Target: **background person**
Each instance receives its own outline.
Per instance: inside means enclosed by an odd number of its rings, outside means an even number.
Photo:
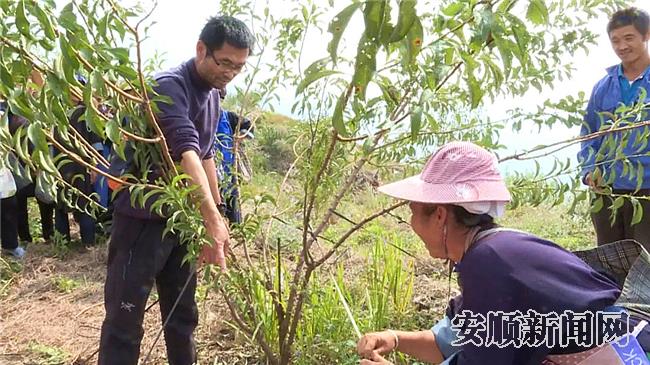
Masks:
[[[633,239],[645,245],[646,250],[650,251],[650,201],[642,198],[650,198],[650,146],[640,145],[634,141],[638,141],[647,128],[638,128],[622,132],[616,132],[582,142],[578,160],[582,166],[581,175],[585,184],[591,188],[595,195],[595,199],[602,198],[604,205],[599,211],[591,214],[599,245],[625,239]],[[650,55],[648,51],[648,41],[650,37],[650,16],[644,11],[633,7],[618,11],[612,15],[607,26],[607,31],[613,50],[622,62],[607,69],[607,74],[594,87],[590,98],[581,132],[581,136],[600,131],[604,126],[612,124],[611,116],[621,104],[629,106],[639,102],[650,103],[650,94],[646,94],[646,100],[639,100],[643,90],[650,92]],[[608,193],[610,190],[612,194],[637,196],[645,214],[641,221],[633,226],[634,207],[628,198],[613,217],[611,208],[614,200]],[[639,164],[644,167],[642,176],[625,173],[624,161],[617,159],[617,151],[624,137],[628,142],[622,151],[636,172]],[[645,111],[635,119],[623,122],[620,126],[650,119],[650,115]],[[613,138],[617,141],[613,145],[605,142]]]

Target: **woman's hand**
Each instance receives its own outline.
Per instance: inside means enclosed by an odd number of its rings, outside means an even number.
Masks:
[[[372,359],[374,355],[378,356],[386,354],[395,349],[397,345],[396,337],[390,331],[384,331],[380,332],[375,332],[364,335],[359,341],[357,345],[357,351],[360,356],[366,359]]]
[[[373,352],[371,357],[370,358],[362,359],[360,363],[360,365],[393,365],[393,364],[385,359],[380,355],[376,352]]]

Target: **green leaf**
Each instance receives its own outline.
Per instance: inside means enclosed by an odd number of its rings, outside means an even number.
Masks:
[[[349,136],[345,126],[343,119],[343,112],[347,103],[346,92],[344,94],[340,96],[335,107],[334,113],[332,119],[332,124],[337,133],[343,136]]]
[[[340,74],[340,71],[330,70],[321,70],[316,72],[306,73],[304,78],[301,81],[296,88],[296,95],[301,93],[310,85],[320,79],[329,76],[336,74]]]
[[[25,103],[23,96],[19,94],[20,90],[16,89],[10,94],[12,95],[7,101],[11,110],[16,114],[21,116],[28,120],[34,120],[34,113],[28,104]]]
[[[513,51],[517,49],[517,45],[512,41],[500,38],[496,38],[495,43],[500,54],[503,65],[503,69],[507,77],[511,70],[513,54]]]
[[[366,91],[369,83],[372,79],[376,70],[376,55],[378,51],[378,47],[377,43],[368,40],[366,34],[364,34],[359,41],[359,43],[355,66],[355,72],[352,79],[352,83],[356,96],[361,99],[365,99]]]
[[[361,7],[362,3],[358,2],[359,3],[354,3],[348,6],[339,13],[336,16],[333,21],[329,24],[328,30],[332,35],[332,39],[328,45],[328,51],[335,65],[336,64],[337,56],[337,51],[339,43],[343,33],[355,11],[356,11]]]
[[[510,11],[515,4],[516,4],[518,0],[505,0],[500,3],[497,9],[497,13],[501,13],[510,12]]]
[[[641,189],[642,185],[645,180],[645,173],[643,164],[640,161],[637,166],[636,176],[637,182],[636,187],[636,191],[638,191]]]
[[[115,70],[119,72],[121,76],[128,80],[136,80],[138,76],[137,72],[131,67],[129,67],[125,65],[119,65],[114,67]]]
[[[77,19],[75,13],[74,15],[73,2],[69,2],[61,11],[58,20],[59,24],[64,28],[69,31],[75,32],[74,31],[78,30],[79,26],[76,21]]]
[[[636,199],[633,198],[631,201],[633,206],[633,216],[631,221],[631,225],[633,226],[641,222],[643,217],[644,211],[642,204]]]
[[[454,17],[464,9],[465,5],[463,2],[458,1],[450,4],[442,10],[443,14],[449,17]]]
[[[105,81],[103,77],[103,75],[99,70],[95,70],[91,73],[90,78],[92,81],[93,86],[95,90],[103,90],[105,87]]]
[[[72,72],[72,80],[68,79],[68,82],[75,84],[79,84],[74,77],[74,71],[79,69],[80,65],[73,48],[71,46],[65,37],[61,36],[59,39],[59,43],[64,61],[63,63],[64,71],[67,69]],[[68,78],[68,75],[66,71],[66,78]]]
[[[14,87],[14,80],[12,75],[4,64],[0,64],[0,79],[3,88],[9,88],[13,89]],[[7,92],[5,95],[8,94]]]
[[[416,17],[407,35],[407,45],[408,53],[407,64],[411,64],[415,62],[416,58],[420,51],[422,47],[423,39],[423,30],[422,25],[419,18]]]
[[[45,35],[48,39],[52,41],[56,39],[56,33],[49,14],[40,6],[38,1],[34,1],[33,3],[35,15],[39,22],[42,28]]]
[[[365,34],[368,41],[378,43],[381,41],[380,37],[380,33],[382,30],[382,24],[384,23],[384,19],[386,15],[387,1],[368,1],[365,3],[364,12]]]
[[[625,198],[621,196],[618,196],[614,201],[610,209],[614,211],[620,208],[624,205],[625,201]]]
[[[84,118],[89,129],[103,140],[106,138],[104,129],[103,120],[101,116],[97,114],[97,113],[93,107],[89,107],[94,104],[93,95],[94,85],[90,77],[85,85],[83,94],[84,98],[84,104],[88,106],[85,111]]]
[[[54,175],[58,175],[59,173],[55,166],[49,153],[50,152],[44,152],[39,150],[35,152],[36,158],[34,158],[38,161],[40,168],[41,168],[47,172]]]
[[[391,43],[396,42],[401,40],[405,37],[412,26],[414,22],[417,17],[417,13],[415,8],[416,2],[415,0],[402,0],[399,6],[398,21],[390,37],[389,42]]]
[[[472,109],[476,108],[479,105],[484,94],[484,91],[472,72],[467,72],[467,78]]]
[[[114,143],[120,143],[121,137],[121,133],[120,133],[118,121],[117,122],[116,118],[111,118],[106,124],[105,128],[108,139]]]
[[[366,33],[369,39],[374,42],[379,46],[383,45],[387,47],[390,42],[390,37],[394,31],[394,27],[391,23],[391,6],[390,1],[384,1],[367,1],[364,10],[364,21],[366,25],[365,35]],[[368,4],[372,3],[372,7]]]
[[[44,152],[48,151],[49,147],[46,136],[41,127],[34,123],[30,123],[27,128],[27,134],[29,139],[34,146],[38,149]]]
[[[598,196],[593,202],[590,211],[593,213],[598,213],[604,206],[603,197],[602,195],[598,195]]]
[[[530,21],[537,25],[543,25],[548,23],[549,19],[549,14],[548,9],[545,4],[543,0],[530,0],[526,16]]]
[[[129,50],[125,48],[110,48],[106,50],[110,53],[122,63],[128,63],[129,61]]]
[[[422,118],[423,110],[421,106],[417,106],[419,107],[416,107],[411,115],[411,137],[414,141],[416,139],[419,132],[421,128],[422,122]]]
[[[50,89],[58,98],[63,98],[65,91],[65,93],[69,92],[67,83],[60,79],[56,74],[48,72],[46,76],[46,88]]]
[[[33,39],[32,35],[30,31],[30,26],[25,14],[25,4],[24,0],[20,0],[16,8],[15,18],[17,27],[21,34],[30,40]]]

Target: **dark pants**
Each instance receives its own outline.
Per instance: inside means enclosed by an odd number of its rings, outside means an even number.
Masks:
[[[603,208],[599,211],[590,215],[596,231],[598,245],[602,245],[624,239],[633,239],[641,243],[650,253],[650,201],[643,199],[638,200],[643,209],[643,216],[640,222],[631,226],[634,212],[633,206],[629,199],[626,199],[624,205],[617,210],[614,222],[612,222],[611,217],[612,211],[609,209],[612,205],[614,198],[607,196],[602,196],[604,202]],[[632,191],[612,190],[614,194],[626,194],[640,196],[650,196],[650,189],[645,189],[635,193]],[[596,198],[601,196],[597,194]]]
[[[79,225],[81,240],[84,245],[93,245],[95,242],[95,221],[93,217],[83,212],[78,211],[74,211],[73,216]],[[69,239],[70,239],[70,230],[68,208],[57,208],[55,216],[55,227],[57,232]]]
[[[158,292],[163,323],[167,318],[187,279],[191,277],[189,284],[185,290],[164,331],[169,365],[190,365],[196,362],[196,353],[193,332],[198,323],[198,311],[194,297],[196,286],[196,271],[188,263],[182,264],[183,257],[187,254],[185,246],[179,245],[178,239],[170,234],[162,240],[162,234],[165,227],[165,221],[144,220],[115,214],[113,220],[113,228],[109,246],[107,276],[105,286],[105,304],[106,314],[101,333],[99,359],[99,365],[136,365],[140,354],[140,345],[143,334],[142,325],[145,307],[152,287],[155,281]]]
[[[27,242],[32,242],[32,238],[29,227],[28,204],[28,197],[35,197],[34,184],[32,183],[21,189],[15,194],[16,204],[16,210],[15,210],[18,234],[21,240]],[[42,202],[37,199],[41,219],[42,235],[47,241],[53,235],[53,216],[55,204],[47,204]]]
[[[18,247],[19,243],[18,240],[17,225],[17,220],[16,209],[17,211],[16,197],[12,196],[1,200],[0,211],[0,242],[2,248],[12,250]]]

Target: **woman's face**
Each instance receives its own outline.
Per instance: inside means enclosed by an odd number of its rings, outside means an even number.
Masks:
[[[421,239],[424,243],[431,257],[436,258],[447,259],[448,255],[445,246],[445,230],[447,215],[447,211],[445,207],[440,205],[433,206],[417,202],[410,202],[409,207],[412,214],[410,223],[413,230]]]

